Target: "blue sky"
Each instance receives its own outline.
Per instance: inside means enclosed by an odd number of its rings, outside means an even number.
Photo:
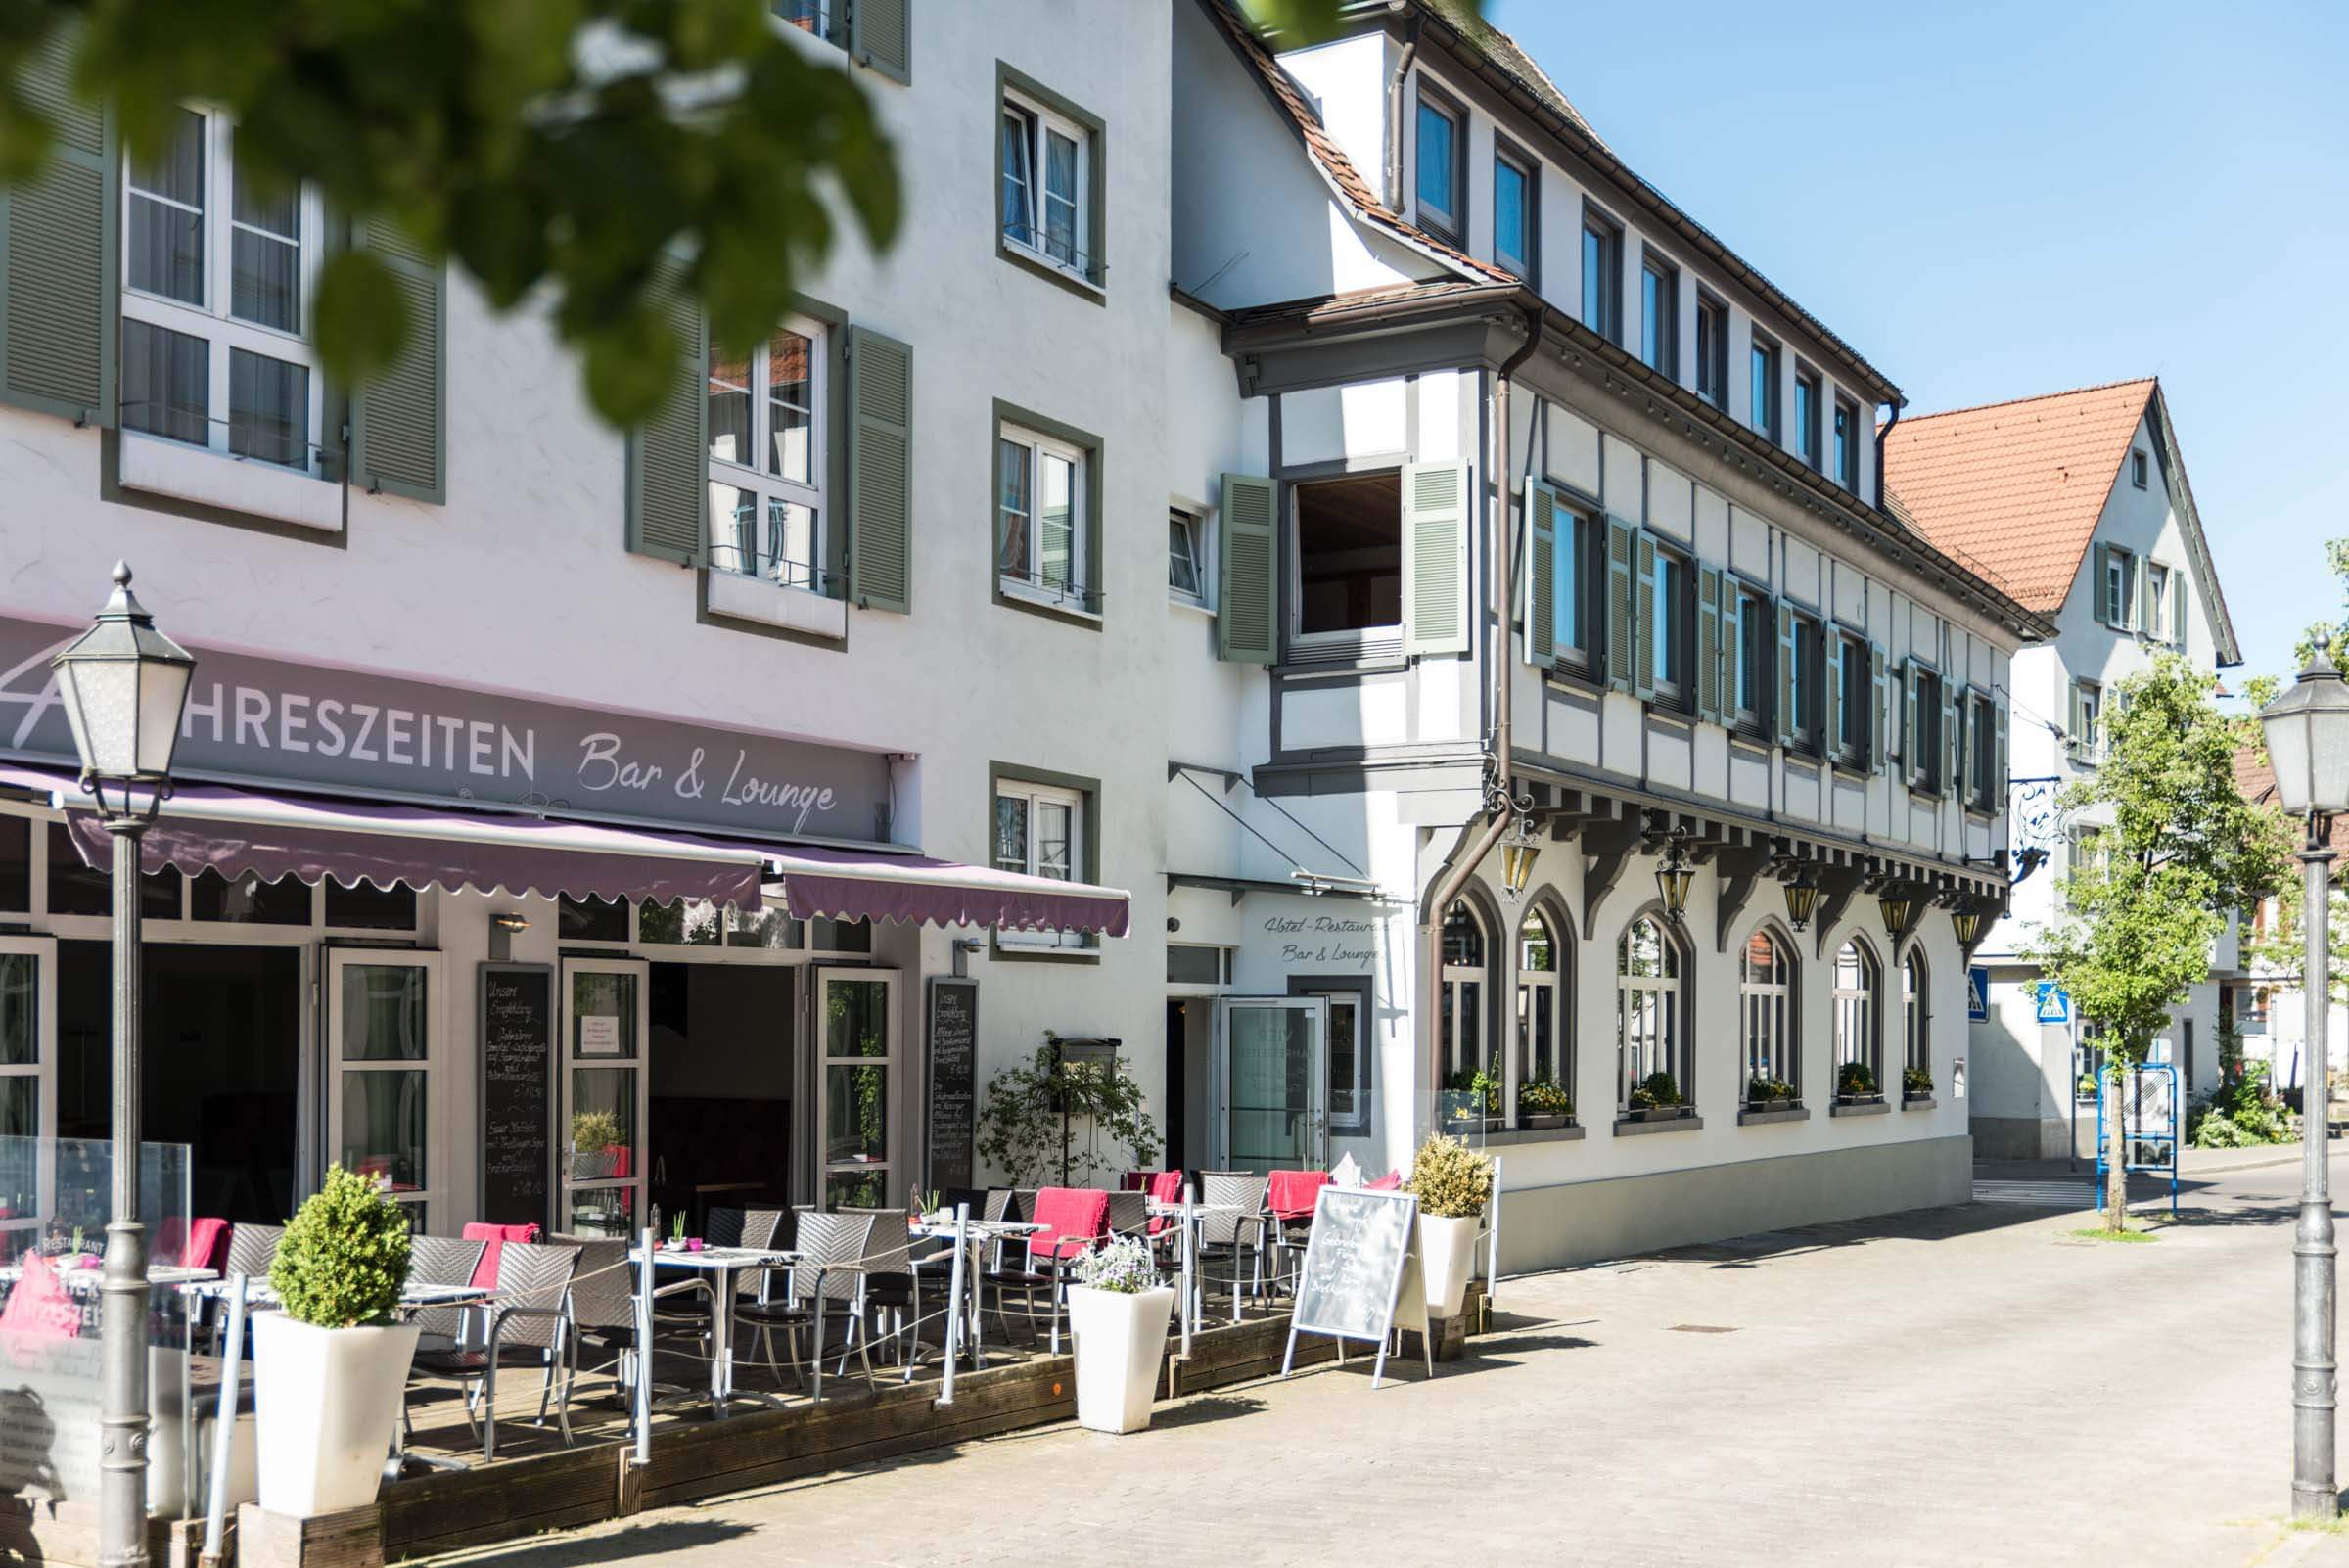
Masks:
[[[2162,381],[2245,659],[2242,675],[2286,671],[2299,630],[2342,612],[2342,587],[2325,569],[2323,541],[2349,534],[2349,458],[2338,404],[2349,385],[2349,6],[2307,1],[2237,7],[2090,3],[1881,4],[1820,12],[1686,0],[1669,7],[1589,6],[1573,0],[1487,0],[1489,17],[1519,39],[1622,158],[1892,377],[1919,413],[2156,373]]]

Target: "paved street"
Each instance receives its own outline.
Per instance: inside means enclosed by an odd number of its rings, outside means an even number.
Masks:
[[[2184,1218],[2147,1246],[2075,1240],[2086,1217],[2004,1203],[1813,1228],[1504,1283],[1498,1331],[1426,1384],[1414,1377],[1373,1393],[1360,1367],[1216,1393],[1162,1411],[1151,1434],[1119,1440],[1063,1428],[1023,1434],[584,1532],[464,1554],[463,1562],[537,1568],[655,1556],[677,1568],[801,1564],[1376,1564],[1452,1559],[1472,1544],[1479,1561],[1609,1564],[2238,1565],[2349,1564],[2349,1538],[2282,1532],[2289,1478],[2289,1232],[2297,1166],[2273,1164],[2195,1178]]]

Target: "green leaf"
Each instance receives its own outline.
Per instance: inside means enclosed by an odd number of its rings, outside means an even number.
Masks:
[[[390,270],[376,254],[362,249],[348,249],[334,254],[321,269],[316,296],[315,330],[320,356],[330,374],[346,383],[361,382],[392,366],[406,343],[410,326],[400,294]]]

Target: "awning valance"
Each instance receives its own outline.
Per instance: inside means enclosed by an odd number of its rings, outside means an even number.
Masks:
[[[757,910],[765,889],[777,895],[795,918],[864,919],[1128,933],[1128,897],[1124,892],[898,853],[742,843],[649,829],[417,806],[362,803],[203,784],[181,785],[142,840],[143,868],[244,877],[376,884],[667,902],[689,897]],[[73,775],[62,769],[0,761],[0,784],[50,794],[64,807],[75,849],[93,869],[111,866],[111,839]]]

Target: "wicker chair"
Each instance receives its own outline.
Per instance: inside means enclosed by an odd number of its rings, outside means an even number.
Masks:
[[[864,1272],[862,1293],[852,1303],[852,1330],[861,1343],[873,1330],[866,1317],[887,1314],[893,1319],[888,1332],[899,1341],[899,1365],[908,1365],[921,1317],[921,1282],[912,1258],[913,1240],[907,1216],[903,1210],[845,1209],[841,1213],[870,1217],[872,1222],[861,1264]],[[845,1372],[847,1346],[843,1345],[842,1367]]]
[[[408,1278],[411,1283],[450,1286],[471,1285],[486,1249],[486,1241],[419,1234],[412,1238]],[[462,1307],[428,1308],[416,1314],[413,1319],[424,1334],[454,1340],[462,1339],[465,1321],[475,1309]]]
[[[572,1326],[569,1288],[583,1250],[576,1245],[508,1244],[501,1255],[497,1300],[491,1310],[485,1344],[482,1350],[418,1355],[417,1365],[467,1381],[467,1415],[482,1437],[484,1461],[494,1459],[496,1436],[495,1384],[499,1364],[536,1364],[544,1368],[537,1422],[543,1424],[551,1401],[565,1446],[573,1441],[568,1423],[569,1382],[560,1401],[554,1400],[558,1378],[568,1379]]]
[[[797,1341],[798,1329],[814,1324],[819,1288],[822,1301],[848,1304],[852,1325],[860,1318],[864,1278],[861,1267],[871,1245],[872,1213],[800,1212],[794,1248],[799,1260],[784,1275],[782,1298],[773,1297],[771,1272],[761,1276],[760,1296],[735,1308],[738,1320],[759,1332],[765,1363],[774,1367],[772,1332],[782,1328],[792,1368],[805,1381]],[[820,1359],[824,1347],[815,1343],[811,1355]],[[863,1359],[870,1382],[869,1353]]]
[[[1267,1175],[1242,1172],[1202,1172],[1201,1176],[1201,1203],[1206,1206],[1236,1209],[1238,1213],[1211,1213],[1201,1216],[1194,1280],[1199,1297],[1193,1312],[1203,1312],[1206,1288],[1216,1272],[1213,1265],[1222,1264],[1222,1275],[1231,1292],[1235,1321],[1240,1313],[1242,1273],[1245,1263],[1250,1290],[1261,1295],[1264,1289]]]

